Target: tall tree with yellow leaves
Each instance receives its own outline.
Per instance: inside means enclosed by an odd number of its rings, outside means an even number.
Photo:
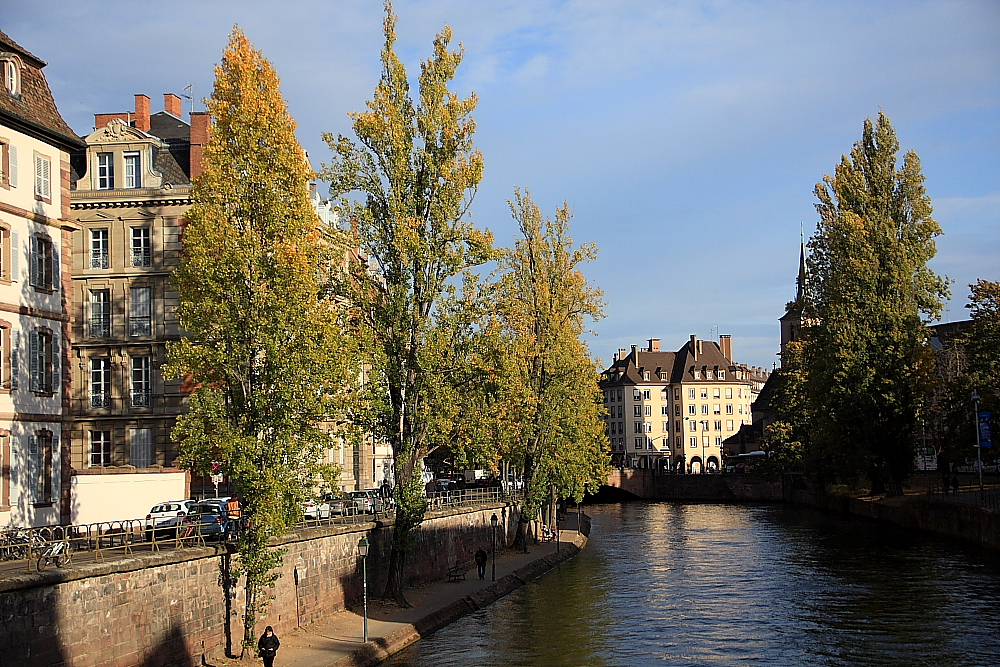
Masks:
[[[187,336],[169,347],[168,375],[188,377],[197,387],[190,399],[189,412],[179,419],[173,435],[181,442],[182,459],[202,474],[217,460],[242,498],[246,527],[239,537],[236,577],[245,576],[244,653],[255,646],[257,619],[266,608],[283,552],[268,545],[301,517],[301,502],[322,472],[321,451],[331,445],[331,437],[318,426],[338,412],[350,375],[339,309],[326,299],[327,289],[321,281],[330,262],[329,245],[308,196],[308,183],[314,175],[294,134],[295,125],[280,94],[276,71],[239,29],[234,29],[220,65],[207,109],[215,123],[205,149],[204,172],[195,179],[193,200],[184,232],[184,252],[173,282],[180,296],[179,317]]]

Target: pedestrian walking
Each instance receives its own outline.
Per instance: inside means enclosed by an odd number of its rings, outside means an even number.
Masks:
[[[263,661],[264,667],[272,667],[277,651],[280,646],[280,642],[276,634],[274,634],[272,626],[267,626],[264,633],[260,638],[258,644],[259,654]]]
[[[958,475],[957,477],[957,473],[952,479],[952,486],[954,494],[958,494],[960,486]]]
[[[225,536],[227,540],[235,537],[242,517],[241,502],[238,493],[229,499],[226,504],[227,518]]]
[[[485,577],[486,568],[488,557],[487,552],[481,547],[475,554],[475,559],[478,569],[479,579],[484,581]]]

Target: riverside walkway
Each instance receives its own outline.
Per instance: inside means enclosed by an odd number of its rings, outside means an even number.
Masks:
[[[359,667],[374,665],[419,639],[500,598],[579,552],[586,544],[587,538],[574,530],[562,530],[558,553],[555,541],[534,545],[527,555],[507,549],[496,554],[496,582],[491,581],[492,559],[487,566],[486,581],[479,580],[474,565],[464,581],[449,582],[444,578],[405,592],[411,607],[406,609],[369,601],[369,643],[363,643],[363,619],[360,606],[329,615],[319,621],[280,636],[281,645],[276,662],[284,667]],[[214,667],[235,667],[246,663],[235,659],[217,658],[207,662]],[[576,517],[571,514],[565,524],[576,528]]]

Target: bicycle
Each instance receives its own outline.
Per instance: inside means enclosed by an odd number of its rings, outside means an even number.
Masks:
[[[72,555],[68,541],[57,541],[51,542],[41,552],[38,557],[37,568],[40,571],[51,564],[55,564],[57,568],[61,568],[68,564],[72,561]]]

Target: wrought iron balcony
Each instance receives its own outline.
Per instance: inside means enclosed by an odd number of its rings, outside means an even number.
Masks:
[[[91,391],[90,396],[90,405],[91,409],[106,409],[111,407],[111,392]]]
[[[147,267],[151,266],[151,254],[149,249],[145,249],[133,248],[131,254],[132,267]]]
[[[91,250],[91,260],[90,267],[97,269],[108,269],[110,265],[109,262],[109,253],[105,250]]]
[[[132,407],[151,407],[151,391],[148,389],[131,389],[131,403]]]
[[[111,328],[110,317],[91,317],[89,325],[89,333],[90,337],[99,338],[108,338],[111,334]]]
[[[130,336],[139,337],[152,335],[151,317],[145,316],[147,317],[129,317]]]

